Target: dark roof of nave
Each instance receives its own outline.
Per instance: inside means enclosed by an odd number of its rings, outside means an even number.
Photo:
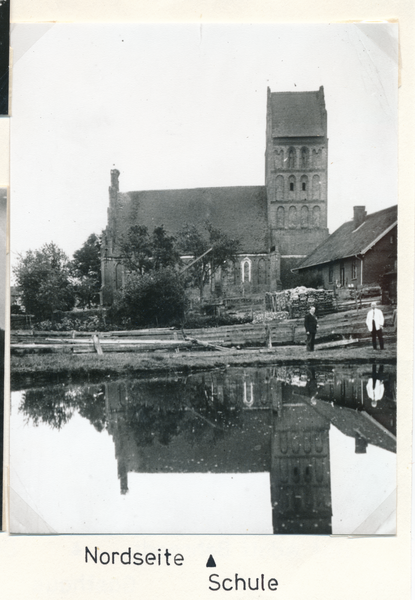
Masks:
[[[131,201],[130,216],[125,215],[134,222],[127,223],[128,226],[135,223],[146,226],[151,231],[157,226],[163,225],[170,234],[175,234],[187,223],[202,226],[207,220],[216,228],[220,229],[232,238],[241,240],[240,251],[246,253],[260,253],[268,251],[267,196],[265,186],[245,186],[243,187],[226,187],[128,192]]]
[[[272,129],[272,135],[278,137],[296,137],[325,136],[325,128],[322,107],[320,103],[322,100],[324,105],[324,99],[322,92],[316,91],[311,92],[277,92],[271,93]]]
[[[347,222],[342,225],[310,254],[302,261],[298,267],[300,269],[338,260],[344,258],[366,253],[377,239],[390,227],[397,221],[397,204],[386,209],[367,215],[362,225],[355,229],[353,220]]]

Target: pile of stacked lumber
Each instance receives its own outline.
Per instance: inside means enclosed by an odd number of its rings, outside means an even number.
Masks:
[[[319,316],[336,311],[333,291],[329,290],[308,288],[302,286],[280,292],[274,292],[266,293],[265,298],[266,310],[275,312],[288,311],[290,319],[304,317],[312,306],[316,306],[316,311]]]

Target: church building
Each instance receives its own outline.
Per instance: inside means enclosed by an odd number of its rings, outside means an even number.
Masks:
[[[237,261],[225,273],[219,274],[220,281],[212,282],[212,289],[219,289],[229,297],[274,291],[290,286],[293,277],[292,270],[328,236],[327,219],[328,140],[327,135],[327,112],[325,107],[324,90],[322,86],[318,91],[302,92],[267,92],[266,142],[265,153],[265,186],[251,186],[119,192],[119,170],[111,170],[111,185],[109,189],[108,223],[103,235],[102,252],[102,300],[105,305],[112,304],[115,290],[122,289],[125,279],[125,269],[120,250],[120,241],[132,225],[146,226],[151,234],[155,227],[163,225],[169,235],[176,235],[185,223],[201,226],[207,221],[240,243]]]

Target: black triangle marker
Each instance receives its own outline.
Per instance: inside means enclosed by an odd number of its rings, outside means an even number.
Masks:
[[[206,567],[216,567],[216,564],[214,559],[212,555],[210,555],[206,564]]]

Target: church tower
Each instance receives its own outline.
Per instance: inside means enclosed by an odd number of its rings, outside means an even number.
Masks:
[[[281,264],[271,267],[271,280],[276,286],[280,283],[275,275],[277,272],[283,284],[290,275],[290,270],[328,236],[327,221],[327,177],[328,157],[327,114],[324,97],[324,90],[322,85],[318,91],[310,92],[279,92],[273,93],[267,88],[266,158],[265,180],[267,195],[268,219],[272,265],[272,258]]]

